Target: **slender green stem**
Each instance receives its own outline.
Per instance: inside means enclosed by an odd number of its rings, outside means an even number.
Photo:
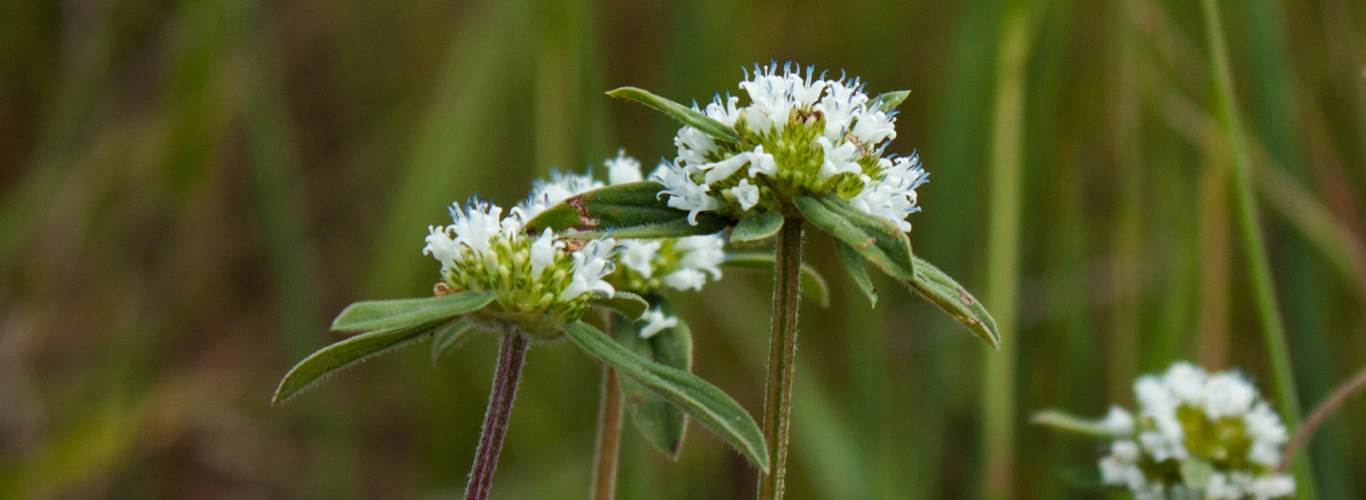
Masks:
[[[1016,298],[1019,271],[1020,211],[1022,191],[1022,129],[1025,63],[1029,50],[1029,9],[1017,7],[1008,10],[1004,22],[997,71],[997,89],[992,156],[992,203],[990,217],[988,284],[985,303],[994,311],[1001,335],[1006,339],[999,352],[987,352],[985,366],[986,396],[983,400],[985,475],[985,498],[1013,499],[1016,413],[1015,382],[1019,340],[1015,334]]]
[[[480,440],[470,474],[465,496],[465,500],[485,500],[491,488],[492,478],[496,468],[520,376],[525,354],[528,344],[527,338],[509,326],[503,336],[488,407],[481,432]]]
[[[763,422],[764,436],[770,460],[770,471],[759,476],[758,495],[759,500],[779,500],[783,498],[788,452],[789,418],[797,336],[800,270],[802,246],[802,218],[788,218],[776,238],[772,328]]]
[[[1208,47],[1213,59],[1216,97],[1221,120],[1227,130],[1232,156],[1230,173],[1236,202],[1236,217],[1246,255],[1246,263],[1266,349],[1272,371],[1272,378],[1282,416],[1289,428],[1300,427],[1301,414],[1281,315],[1275,297],[1271,274],[1261,235],[1249,167],[1249,163],[1234,92],[1219,8],[1217,0],[1203,0]],[[1301,450],[1294,468],[1299,498],[1311,500],[1317,498],[1309,457]]]
[[[589,498],[596,500],[612,500],[615,495],[615,487],[618,464],[623,411],[623,397],[619,379],[614,368],[604,365],[603,369],[593,468],[593,476]],[[604,313],[605,331],[612,332],[612,313]]]

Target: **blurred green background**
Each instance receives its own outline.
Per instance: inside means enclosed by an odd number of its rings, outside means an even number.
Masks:
[[[325,327],[349,301],[429,294],[438,266],[420,253],[426,225],[444,223],[446,205],[476,192],[509,206],[553,166],[582,170],[624,147],[649,165],[672,154],[673,123],[639,106],[609,99],[604,90],[634,84],[688,103],[734,87],[750,63],[792,60],[862,77],[872,92],[910,88],[892,152],[918,152],[931,174],[911,236],[917,252],[964,282],[1001,320],[1007,349],[998,354],[889,280],[875,312],[842,274],[826,236],[812,236],[806,255],[836,287],[830,310],[804,305],[794,408],[790,498],[974,498],[987,495],[987,455],[1005,498],[1096,497],[1085,485],[1102,445],[1030,426],[1027,414],[1049,406],[1100,416],[1110,402],[1132,405],[1131,379],[1185,358],[1213,369],[1241,366],[1269,396],[1271,389],[1232,212],[1227,133],[1217,120],[1201,7],[1185,0],[730,2],[481,0],[477,1],[7,0],[0,3],[0,496],[19,498],[456,498],[462,492],[488,390],[496,340],[476,339],[435,369],[419,347],[372,361],[281,408],[267,405],[278,378],[300,357],[338,338]],[[1267,242],[1305,411],[1366,362],[1366,167],[1366,5],[1350,0],[1226,1],[1223,13]],[[531,350],[493,497],[583,499],[587,494],[599,369],[575,348],[553,344]],[[676,296],[695,334],[696,370],[757,414],[762,407],[770,276],[735,272],[703,294]],[[620,481],[620,498],[748,498],[755,478],[743,459],[695,425],[677,464],[654,454],[627,424]],[[1311,449],[1323,499],[1366,497],[1366,398],[1356,398],[1316,436]],[[983,433],[986,412],[1008,424]]]

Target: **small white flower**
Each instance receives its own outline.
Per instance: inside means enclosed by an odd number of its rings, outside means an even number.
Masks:
[[[657,256],[662,244],[660,240],[647,240],[627,239],[621,241],[622,249],[619,259],[620,263],[626,267],[640,274],[647,279],[653,276],[654,269],[652,263]]]
[[[1111,406],[1107,415],[1100,424],[1105,431],[1111,434],[1118,435],[1125,435],[1134,433],[1134,418],[1129,412],[1118,406]]]
[[[553,232],[550,228],[546,228],[538,239],[532,243],[530,251],[531,277],[535,279],[540,277],[545,267],[553,263],[556,251],[564,247],[563,243],[556,240]]]
[[[845,134],[849,126],[861,109],[868,102],[868,96],[859,90],[860,86],[856,80],[847,84],[842,81],[830,81],[827,87],[829,93],[813,108],[822,113],[826,121],[823,135],[829,140],[840,140]]]
[[[739,110],[737,109],[738,97],[732,96],[728,97],[724,104],[721,102],[719,94],[714,98],[712,103],[708,105],[705,111],[707,116],[720,122],[728,126],[734,125],[739,116]]]
[[[502,208],[490,203],[477,200],[463,208],[456,205],[452,206],[450,210],[454,223],[448,227],[447,231],[455,234],[454,243],[462,244],[474,251],[476,255],[484,255],[490,248],[490,239],[503,234],[501,220]]]
[[[1215,472],[1210,477],[1205,486],[1205,498],[1212,500],[1240,500],[1244,494],[1244,489],[1240,485],[1236,483],[1226,474]]]
[[[893,121],[887,114],[881,111],[871,111],[860,116],[854,126],[852,133],[858,140],[866,144],[877,144],[897,137]]]
[[[1242,414],[1249,411],[1257,396],[1256,390],[1240,376],[1234,373],[1229,372],[1216,374],[1208,377],[1205,382],[1203,407],[1206,414],[1211,418],[1216,418]]]
[[[570,284],[558,296],[558,300],[569,300],[583,293],[592,292],[600,293],[610,298],[616,293],[613,286],[602,278],[612,271],[612,256],[617,251],[615,240],[610,237],[596,240],[588,240],[578,251],[572,252],[573,259],[572,278]]]
[[[715,151],[716,147],[712,138],[701,131],[688,125],[679,130],[675,138],[678,157],[686,163],[696,165],[707,163],[705,156]]]
[[[724,241],[719,235],[704,235],[678,238],[673,248],[684,252],[680,260],[680,266],[709,273],[714,280],[719,280],[722,275],[719,265],[725,260]]]
[[[664,284],[679,291],[689,290],[700,291],[702,287],[706,282],[706,275],[698,270],[687,268],[674,271],[668,274],[663,277]]]
[[[1243,418],[1246,433],[1252,440],[1252,444],[1248,452],[1248,457],[1250,461],[1269,467],[1278,466],[1281,456],[1281,448],[1288,439],[1287,431],[1279,417],[1265,402],[1259,403],[1248,413]]]
[[[845,142],[838,146],[834,145],[829,138],[822,136],[815,139],[824,152],[824,160],[821,166],[818,179],[823,182],[833,176],[842,173],[862,173],[862,167],[854,160],[859,151],[855,143]]]
[[[703,164],[697,167],[706,173],[704,179],[705,183],[710,184],[725,179],[741,169],[749,162],[750,158],[749,154],[739,154],[727,158],[718,162]]]
[[[451,269],[455,264],[455,260],[459,258],[459,248],[450,235],[448,227],[444,226],[429,226],[429,234],[425,239],[426,245],[423,249],[423,254],[432,256],[442,264],[442,270]]]
[[[727,191],[741,207],[744,210],[748,210],[758,203],[760,194],[758,187],[749,183],[748,179],[742,179],[735,187],[731,188]]]
[[[1194,405],[1199,405],[1203,403],[1206,390],[1205,383],[1207,375],[1203,369],[1187,362],[1179,362],[1173,364],[1163,376],[1163,380],[1172,396],[1176,398],[1179,402]]]
[[[654,308],[646,311],[642,316],[640,320],[646,323],[639,333],[641,338],[651,338],[657,333],[667,328],[672,328],[678,324],[678,318],[667,316],[658,308]]]
[[[1250,492],[1256,500],[1267,500],[1291,496],[1294,492],[1295,488],[1295,482],[1292,476],[1282,474],[1280,475],[1265,476],[1253,480],[1250,487]]]
[[[608,172],[609,184],[614,185],[635,182],[643,180],[640,162],[634,158],[626,155],[624,149],[620,149],[616,157],[608,159],[603,163],[607,168]]]
[[[777,166],[775,158],[770,154],[764,151],[763,144],[757,146],[751,153],[748,153],[750,164],[748,175],[752,177],[758,174],[773,175],[777,172]]]
[[[689,211],[688,219],[690,224],[697,225],[696,215],[702,211],[714,210],[720,206],[719,202],[713,197],[707,193],[710,188],[704,184],[700,185],[694,182],[684,168],[675,163],[661,163],[655,172],[651,174],[650,179],[659,182],[665,186],[660,195],[666,195],[670,197],[667,203],[670,207]]]

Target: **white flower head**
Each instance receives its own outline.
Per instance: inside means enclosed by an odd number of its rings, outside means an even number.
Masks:
[[[671,328],[677,326],[678,322],[677,318],[666,315],[657,307],[648,310],[642,315],[640,321],[644,322],[645,326],[640,329],[639,336],[642,338],[650,338],[659,332],[667,328]]]
[[[1128,488],[1136,498],[1283,499],[1294,494],[1294,482],[1289,476],[1273,473],[1287,438],[1286,429],[1276,414],[1244,376],[1234,371],[1210,373],[1193,364],[1178,361],[1162,374],[1141,376],[1134,385],[1138,409],[1135,415],[1115,406],[1099,424],[1106,432],[1120,437],[1111,442],[1111,451],[1098,462],[1103,483]],[[1182,461],[1196,458],[1214,469],[1204,484],[1188,485],[1180,473]]]
[[[500,217],[503,209],[486,201],[473,199],[465,205],[451,207],[452,225],[430,227],[423,252],[440,262],[443,282],[454,291],[483,290],[495,293],[495,303],[472,314],[488,321],[518,322],[529,335],[552,336],[560,334],[557,326],[580,317],[594,294],[613,295],[614,289],[602,279],[610,273],[617,249],[612,238],[573,239],[574,245],[548,228],[531,235],[525,229],[525,213],[520,206],[506,217]],[[557,191],[542,187],[537,191],[546,199]],[[577,188],[574,182],[563,184]]]
[[[891,222],[905,233],[912,228],[905,218],[918,210],[915,188],[927,181],[917,157],[897,158],[882,156],[887,143],[896,138],[896,112],[880,99],[870,98],[858,78],[831,78],[791,64],[781,67],[775,64],[754,67],[738,85],[747,99],[717,94],[705,109],[693,108],[736,131],[736,139],[713,137],[693,126],[681,126],[674,139],[678,151],[674,160],[661,166],[651,177],[667,186],[662,192],[671,207],[689,211],[689,221],[695,224],[698,212],[715,211],[736,220],[749,211],[784,209],[793,195],[837,193],[858,210]]]

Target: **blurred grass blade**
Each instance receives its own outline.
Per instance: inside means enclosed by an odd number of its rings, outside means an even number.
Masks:
[[[829,306],[829,291],[827,283],[821,274],[808,263],[803,262],[801,268],[800,286],[803,296],[817,302],[821,307],[825,308]],[[727,267],[766,271],[771,273],[774,268],[774,257],[773,253],[757,252],[741,252],[737,253],[728,253],[721,265]]]
[[[658,96],[648,91],[634,87],[621,87],[606,93],[611,96],[636,102],[661,112],[670,117],[686,125],[693,127],[714,138],[732,142],[738,140],[738,135],[734,129],[722,123],[707,116],[701,112],[665,98]]]
[[[601,361],[618,369],[620,374],[630,376],[667,400],[683,409],[733,447],[759,468],[766,471],[769,465],[763,434],[754,420],[739,404],[718,388],[687,372],[650,361],[628,350],[596,328],[580,320],[568,325],[565,330],[569,337],[589,354]]]
[[[1000,334],[994,319],[982,304],[953,279],[928,262],[916,257],[916,278],[905,283],[912,289],[971,330],[975,334],[994,348],[999,350],[1001,346]]]
[[[431,360],[433,365],[459,347],[473,334],[481,329],[473,323],[463,320],[457,320],[438,329],[433,335],[431,350]]]
[[[331,329],[335,331],[360,331],[401,328],[447,318],[477,310],[490,303],[495,297],[495,293],[484,291],[466,291],[441,296],[405,299],[373,301],[353,303],[341,312],[333,322]]]
[[[1083,418],[1053,409],[1047,409],[1035,413],[1030,419],[1031,423],[1069,432],[1076,433],[1098,438],[1117,438],[1125,435],[1122,433],[1116,433],[1109,430],[1102,424],[1100,420]]]
[[[650,306],[645,299],[633,293],[624,291],[618,291],[610,298],[594,298],[591,302],[592,305],[602,308],[608,309],[616,312],[633,322],[639,319]]]
[[[775,236],[782,227],[784,219],[778,211],[761,211],[749,215],[742,219],[733,229],[727,242],[739,244],[755,243]]]
[[[869,106],[869,108],[876,109],[885,113],[895,110],[909,95],[911,91],[906,90],[902,91],[895,91],[879,94]]]
[[[632,414],[633,424],[653,447],[673,459],[677,458],[682,446],[686,428],[687,417],[681,408],[665,400],[632,377],[618,377],[624,393],[624,399]],[[661,330],[647,339],[640,336],[640,323],[614,321],[614,338],[618,343],[640,356],[666,366],[690,372],[692,359],[692,347],[691,334],[687,325],[680,320],[675,326]],[[672,315],[672,309],[661,299],[654,299],[658,306],[668,314]]]
[[[795,196],[793,202],[806,220],[833,237],[848,244],[867,260],[873,263],[889,275],[900,280],[914,280],[914,267],[911,245],[907,236],[890,223],[880,218],[858,211],[837,195],[832,193],[817,197],[807,196]]]
[[[688,219],[688,212],[669,207],[658,195],[664,185],[653,181],[641,181],[597,189],[574,196],[541,212],[525,225],[533,230],[548,228],[574,235],[595,236],[607,234],[619,238],[656,238],[714,234],[721,231],[727,224],[712,213],[701,213],[696,217],[697,225],[691,224]]]
[[[848,274],[868,299],[871,307],[875,307],[878,298],[876,289],[868,273],[863,259],[858,250],[841,240],[836,240],[835,245],[837,254],[841,263]]]
[[[315,386],[339,371],[422,338],[426,334],[439,325],[442,321],[431,321],[417,325],[374,331],[354,336],[326,347],[312,354],[297,364],[284,376],[273,397],[272,404],[279,404]]]

